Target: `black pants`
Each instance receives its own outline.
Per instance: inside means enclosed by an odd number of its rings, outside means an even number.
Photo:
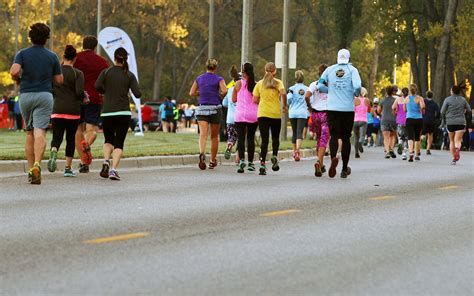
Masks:
[[[341,153],[343,164],[343,170],[346,170],[349,162],[351,147],[350,139],[353,127],[354,121],[354,112],[327,111],[328,119],[328,123],[331,137],[329,145],[330,147],[331,158],[336,157],[338,149],[338,140],[341,139],[342,143]]]
[[[408,140],[419,141],[420,141],[421,134],[423,126],[423,121],[424,120],[420,119],[407,118],[406,123],[406,127]]]
[[[54,118],[50,121],[52,121],[53,136],[51,143],[51,147],[55,147],[58,151],[64,138],[64,133],[66,130],[66,154],[65,152],[66,157],[74,157],[75,147],[75,136],[79,123],[79,119],[75,120],[58,118]]]
[[[290,121],[291,121],[292,131],[292,143],[295,144],[296,144],[297,139],[303,139],[303,131],[304,129],[307,125],[308,119],[306,118],[291,118]]]
[[[237,147],[240,160],[245,160],[245,143],[247,140],[247,144],[248,162],[254,162],[255,146],[255,136],[256,130],[258,126],[258,123],[235,122],[235,127],[237,134],[238,139],[237,143]]]
[[[280,134],[281,124],[281,119],[277,119],[265,117],[259,117],[258,120],[258,124],[262,141],[261,140],[261,145],[260,160],[265,163],[268,149],[270,131],[271,129],[272,139],[273,156],[277,156],[279,148],[280,142],[279,138]]]
[[[128,130],[131,117],[130,115],[118,115],[116,116],[106,116],[102,117],[104,137],[105,137],[105,143],[113,145],[114,149],[123,149],[125,140]]]

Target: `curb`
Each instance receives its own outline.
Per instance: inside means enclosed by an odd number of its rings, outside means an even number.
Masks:
[[[130,158],[125,158],[120,161],[120,169],[131,169],[171,167],[194,165],[198,163],[198,154],[194,155],[157,156],[134,157]],[[0,178],[5,177],[20,176],[26,174],[27,166],[27,162],[24,160],[13,160],[15,161],[2,160],[0,163]],[[234,163],[235,151],[229,160],[225,159],[223,154],[217,154],[217,161],[221,164],[230,163]],[[90,166],[91,171],[92,170],[100,171],[102,164],[102,159],[95,159]],[[292,157],[292,150],[285,150],[283,151],[279,151],[279,159],[287,159]],[[314,149],[301,149],[301,158],[313,157]],[[61,170],[66,160],[57,160],[58,170]],[[42,168],[47,172],[46,168],[48,160],[43,160],[41,164]],[[259,154],[255,153],[254,159],[258,161]],[[72,163],[77,167],[77,161]]]

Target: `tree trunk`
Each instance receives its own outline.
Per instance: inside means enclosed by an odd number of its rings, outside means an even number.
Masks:
[[[155,54],[155,60],[153,88],[153,100],[158,100],[160,99],[161,81],[163,66],[163,60],[165,43],[163,39],[161,38],[157,41],[157,46]]]
[[[172,52],[173,63],[172,68],[172,94],[173,98],[177,100],[180,99],[176,96],[177,94],[177,66],[178,68],[177,61],[177,48],[174,46],[173,45]]]
[[[446,71],[446,67],[449,45],[451,30],[451,26],[454,22],[457,8],[458,0],[449,0],[448,6],[444,23],[443,30],[443,35],[441,36],[440,43],[438,47],[437,61],[436,68],[435,78],[433,88],[435,95],[442,94],[443,87],[443,83],[445,79]]]
[[[454,73],[454,67],[453,63],[452,58],[448,55],[446,63],[445,80],[445,86],[444,97],[446,97],[450,95],[450,91],[455,82]]]
[[[373,57],[373,59],[371,67],[371,71],[369,77],[368,91],[368,95],[369,99],[374,97],[375,89],[375,84],[378,70],[379,54],[379,45],[381,41],[382,34],[381,33],[377,33],[374,50]]]
[[[419,81],[419,85],[420,93],[423,97],[425,95],[428,89],[428,60],[427,45],[426,38],[420,37],[420,41],[418,44],[418,61]],[[424,15],[423,18],[419,20],[418,25],[419,23],[419,35],[423,36],[427,29],[427,21]]]
[[[188,85],[189,76],[191,75],[194,68],[199,60],[199,59],[204,53],[207,48],[208,44],[208,42],[206,42],[201,48],[197,55],[195,57],[193,61],[188,68],[181,83],[181,85],[177,94],[177,97],[182,97],[182,95],[186,87],[190,87],[192,86]]]
[[[408,35],[408,39],[410,56],[410,62],[413,81],[416,85],[419,85],[419,75],[417,59],[418,53],[417,45],[414,33],[413,23],[409,21],[408,24],[409,31]]]
[[[435,76],[436,70],[437,57],[436,52],[435,44],[435,40],[428,40],[428,47],[430,66],[430,84],[429,86],[430,90],[433,90]]]

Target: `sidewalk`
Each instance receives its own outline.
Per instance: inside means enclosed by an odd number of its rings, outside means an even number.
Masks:
[[[132,169],[151,168],[156,168],[175,167],[195,165],[197,168],[198,159],[198,155],[177,155],[175,156],[159,156],[139,157],[125,158],[120,161],[120,170]],[[27,162],[24,160],[13,160],[15,161],[2,160],[0,163],[0,178],[19,176],[26,174],[27,168]],[[225,159],[223,154],[217,154],[217,160],[219,164],[230,164],[234,163],[235,155],[235,151],[229,160]],[[101,168],[103,160],[100,158],[96,158],[90,166],[91,171],[99,171]],[[292,150],[279,151],[279,159],[288,159],[292,157]],[[313,149],[303,149],[301,152],[301,158],[312,157],[314,154]],[[62,171],[64,167],[64,160],[58,160],[58,171]],[[42,160],[42,170],[47,173],[47,164],[48,160]],[[73,167],[76,169],[78,165],[78,160],[73,161]],[[256,152],[254,159],[258,160],[259,156]]]

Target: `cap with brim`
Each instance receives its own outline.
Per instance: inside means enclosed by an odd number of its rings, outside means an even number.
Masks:
[[[339,64],[345,64],[349,63],[350,58],[350,54],[349,50],[345,49],[340,49],[338,53],[337,62]]]

